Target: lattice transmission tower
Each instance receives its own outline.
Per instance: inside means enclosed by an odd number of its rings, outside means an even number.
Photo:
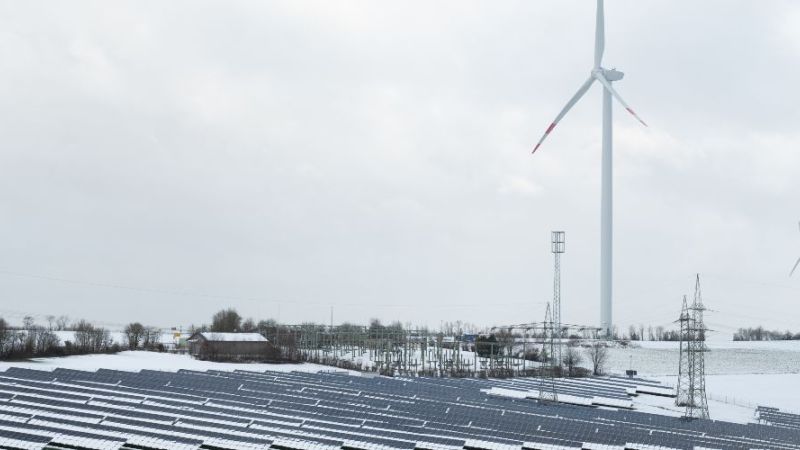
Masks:
[[[556,365],[554,357],[554,324],[552,319],[550,303],[548,302],[546,310],[545,319],[543,323],[543,343],[540,355],[541,364],[540,365],[539,402],[558,402],[555,380],[555,369]]]
[[[699,273],[696,278],[694,298],[691,305],[687,305],[685,296],[682,311],[679,320],[681,324],[680,362],[676,402],[677,406],[686,406],[684,417],[688,419],[696,418],[709,419],[709,413],[705,385],[705,373],[704,356],[708,349],[705,343],[707,329],[704,324],[703,314],[706,309],[703,303],[700,285]]]
[[[680,338],[679,347],[680,351],[679,366],[679,370],[675,404],[678,406],[685,406],[687,403],[687,396],[688,392],[686,388],[690,385],[690,381],[689,373],[687,369],[689,365],[688,341],[689,335],[688,331],[691,318],[688,307],[687,296],[684,294],[681,311],[678,321],[680,325]]]
[[[553,314],[554,333],[556,338],[554,351],[555,362],[555,366],[561,367],[562,361],[561,341],[562,335],[561,306],[561,285],[560,262],[561,254],[565,253],[565,231],[551,231],[551,251],[554,256],[554,286],[553,307],[552,316]]]

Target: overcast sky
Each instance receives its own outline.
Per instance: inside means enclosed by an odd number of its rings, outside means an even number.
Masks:
[[[309,2],[281,2],[1,2],[0,7],[0,296],[0,314],[16,322],[25,313],[67,315],[113,325],[135,320],[164,327],[206,322],[217,308],[233,306],[246,316],[279,318],[282,322],[330,321],[365,322],[371,317],[436,326],[445,319],[488,325],[540,321],[552,292],[551,229],[566,230],[567,250],[562,262],[564,322],[599,324],[600,88],[596,85],[532,157],[531,146],[592,69],[595,5],[589,0],[496,2]],[[615,232],[614,321],[621,326],[636,323],[668,325],[678,317],[681,296],[692,291],[694,273],[700,272],[711,327],[724,334],[743,324],[800,330],[800,275],[787,276],[800,251],[800,94],[800,3],[791,1],[606,1],[606,65],[626,72],[616,88],[651,127],[645,129],[615,105],[614,208]]]

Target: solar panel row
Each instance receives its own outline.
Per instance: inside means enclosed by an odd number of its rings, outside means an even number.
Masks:
[[[700,447],[723,449],[800,449],[800,431],[757,424],[744,425],[702,420],[689,421],[633,411],[541,404],[534,400],[489,395],[492,388],[534,390],[536,380],[503,380],[361,377],[338,373],[181,371],[177,372],[142,371],[138,373],[103,370],[92,372],[58,369],[52,372],[12,368],[0,374],[0,448],[43,448],[48,445],[104,449],[139,448],[188,449],[209,448],[251,449],[266,448],[314,450],[351,449],[489,449],[600,448],[631,449],[658,448],[689,449]],[[636,379],[607,377],[579,380],[559,380],[559,389],[577,397],[625,400],[628,392],[662,389],[657,383]]]

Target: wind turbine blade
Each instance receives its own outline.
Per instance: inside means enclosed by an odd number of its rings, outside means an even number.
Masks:
[[[616,91],[612,86],[610,82],[605,78],[601,72],[597,71],[598,72],[594,72],[594,76],[613,96],[616,100],[620,102],[625,109],[639,121],[642,125],[647,126],[647,125],[628,105]]]
[[[604,4],[603,0],[597,0],[596,25],[595,47],[594,60],[594,65],[595,69],[600,68],[604,51],[605,38],[604,34]]]
[[[789,275],[790,276],[792,276],[795,271],[800,263],[800,258],[798,258],[798,259],[791,271]]]
[[[572,107],[580,100],[595,80],[594,77],[589,77],[568,102],[564,108],[560,112],[546,130],[534,148],[532,153],[536,152],[546,138],[550,133]]]

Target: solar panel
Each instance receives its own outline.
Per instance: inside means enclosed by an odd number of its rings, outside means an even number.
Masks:
[[[757,410],[762,424],[743,425],[703,420],[685,421],[675,418],[619,409],[603,409],[561,404],[544,405],[533,399],[504,397],[490,394],[500,388],[523,393],[538,389],[537,379],[475,379],[358,377],[336,373],[188,371],[168,372],[155,371],[125,372],[104,369],[93,372],[59,369],[51,372],[12,368],[0,374],[0,431],[9,432],[14,424],[27,423],[16,428],[40,441],[15,440],[26,445],[42,445],[43,439],[62,439],[65,445],[81,446],[75,442],[124,441],[127,446],[162,448],[286,448],[330,450],[334,448],[383,449],[429,448],[433,450],[468,448],[500,450],[510,448],[640,448],[648,445],[675,448],[771,448],[800,449],[800,416],[764,406]],[[614,403],[624,406],[633,393],[651,391],[659,395],[660,384],[642,379],[604,377],[600,378],[557,380],[558,393],[591,405]]]

